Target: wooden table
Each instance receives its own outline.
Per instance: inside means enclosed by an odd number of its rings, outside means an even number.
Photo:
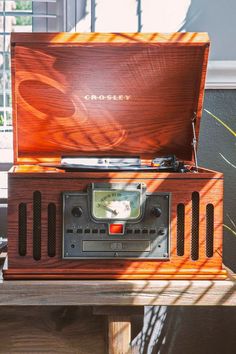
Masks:
[[[120,281],[108,281],[83,280],[81,281],[0,281],[0,305],[12,305],[16,306],[27,305],[40,305],[44,306],[51,305],[109,306],[136,306],[159,305],[182,305],[231,306],[236,306],[236,281],[233,279],[222,281],[183,281],[179,280],[173,281],[160,281],[156,280],[140,281]]]
[[[198,305],[205,306],[236,306],[236,282],[234,274],[229,274],[229,279],[222,281],[218,280],[206,281],[182,281],[178,280],[168,281],[149,280],[145,281],[123,280],[113,281],[96,281],[92,280],[70,281],[0,281],[0,305],[5,306],[65,306],[93,306],[95,315],[106,315],[108,319],[108,334],[109,354],[124,353],[130,353],[131,315],[143,307],[148,305],[189,306]]]

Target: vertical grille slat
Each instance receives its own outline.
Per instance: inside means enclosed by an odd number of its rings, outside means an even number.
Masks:
[[[19,204],[18,215],[18,251],[20,256],[25,256],[27,252],[27,207],[26,203],[21,203]]]
[[[184,254],[184,245],[185,227],[185,208],[184,204],[181,203],[177,205],[177,255],[179,256],[183,256]]]
[[[208,204],[206,207],[206,256],[210,258],[211,257],[213,256],[214,240],[214,208],[213,204]]]
[[[56,206],[54,203],[50,203],[49,205],[48,203],[48,256],[50,257],[54,257],[56,254]]]
[[[41,194],[38,190],[33,193],[33,257],[36,261],[41,259]]]
[[[192,260],[198,260],[199,256],[199,193],[197,192],[193,192],[192,195],[192,214],[191,241],[191,256]]]

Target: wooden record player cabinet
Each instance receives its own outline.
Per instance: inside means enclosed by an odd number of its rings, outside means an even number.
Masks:
[[[40,163],[59,164],[62,156],[139,156],[145,161],[161,156],[172,154],[194,166],[192,120],[198,137],[199,132],[209,45],[208,35],[201,33],[145,34],[138,33],[102,34],[96,33],[86,34],[62,33],[38,34],[21,34],[13,33],[11,38],[14,133],[14,165],[9,174],[8,236],[9,240],[8,267],[4,272],[4,279],[225,279],[225,272],[222,268],[222,227],[223,177],[221,173],[200,168],[197,172],[182,173],[124,172],[65,172],[56,168],[41,166]],[[62,191],[84,191],[90,183],[98,182],[142,183],[146,185],[148,193],[162,192],[171,194],[169,256],[166,260],[146,259],[62,259]]]

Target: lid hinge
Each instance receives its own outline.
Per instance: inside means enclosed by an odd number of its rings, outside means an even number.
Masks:
[[[196,112],[194,112],[194,115],[192,119],[192,123],[193,137],[192,144],[193,148],[194,160],[195,165],[195,169],[198,173],[198,168],[197,151],[197,145],[196,132],[195,128],[196,118]]]

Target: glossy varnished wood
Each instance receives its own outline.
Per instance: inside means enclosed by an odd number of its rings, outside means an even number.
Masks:
[[[9,254],[9,266],[4,274],[6,279],[191,279],[223,279],[226,273],[222,270],[222,215],[223,179],[220,173],[199,169],[199,173],[176,174],[134,173],[70,173],[35,165],[40,162],[58,163],[63,155],[78,156],[98,155],[113,156],[139,156],[143,159],[149,159],[159,155],[174,154],[181,159],[192,161],[192,119],[196,116],[196,133],[198,137],[201,114],[209,44],[209,40],[206,34],[193,33],[151,34],[134,33],[102,34],[97,33],[83,34],[56,33],[44,34],[14,34],[11,40],[14,131],[14,159],[16,164],[9,175],[9,206],[8,210]],[[152,260],[62,260],[62,224],[61,191],[85,191],[90,183],[98,181],[127,183],[140,182],[146,183],[148,192],[171,192],[171,225],[170,258],[164,261]],[[42,193],[42,258],[37,261],[33,259],[32,246],[33,222],[33,207],[32,198],[34,190]],[[192,194],[195,190],[200,196],[199,258],[195,262],[191,258],[191,234]],[[49,203],[56,204],[56,257],[49,257],[47,253],[47,208]],[[27,203],[27,256],[18,255],[18,207],[20,203]],[[179,202],[185,204],[185,243],[183,256],[177,256],[176,225],[176,209]],[[206,231],[205,208],[210,202],[214,207],[214,248],[212,257],[206,257]]]
[[[37,172],[21,172],[24,168],[20,167],[9,175],[9,230],[9,267],[4,276],[9,279],[13,278],[18,279],[23,278],[34,279],[38,278],[51,279],[89,279],[169,279],[173,278],[180,279],[221,279],[225,277],[225,273],[222,269],[222,214],[223,180],[221,174],[208,171],[197,173],[180,174],[176,173],[163,174],[141,173],[87,173]],[[90,183],[95,181],[104,182],[119,182],[123,183],[142,182],[146,184],[148,192],[171,192],[171,254],[170,259],[165,261],[149,260],[64,260],[60,257],[62,253],[61,206],[61,191],[85,191]],[[39,190],[42,194],[42,257],[40,261],[33,260],[32,253],[32,195],[34,190]],[[191,199],[193,190],[199,192],[200,198],[200,225],[199,248],[199,258],[196,262],[191,260]],[[27,254],[24,258],[18,255],[18,206],[20,202],[27,203],[28,209],[28,233]],[[56,257],[47,257],[47,205],[52,202],[57,206],[57,226]],[[184,256],[177,256],[176,231],[176,211],[178,202],[185,204],[186,213],[185,232],[185,245]],[[206,258],[206,231],[205,208],[208,203],[213,204],[215,216],[214,231],[214,253],[212,258]]]
[[[54,33],[37,33],[37,35],[29,33],[23,33],[19,34],[14,32],[11,34],[13,43],[43,43],[60,44],[64,45],[66,43],[73,45],[96,42],[101,43],[130,43],[143,42],[154,43],[159,42],[165,45],[172,45],[177,42],[185,46],[188,45],[197,45],[205,43],[209,40],[208,34],[203,32],[191,32],[163,33],[143,33],[139,32],[131,33],[70,33],[66,32]]]
[[[137,155],[150,158],[159,155],[174,154],[186,160],[192,160],[192,127],[191,122],[196,112],[196,129],[198,134],[201,114],[209,44],[207,34],[187,33],[163,35],[159,34],[39,34],[19,34],[13,33],[12,40],[13,114],[14,118],[14,145],[15,163],[31,163],[59,159],[64,155]],[[96,100],[90,97],[103,97]]]

